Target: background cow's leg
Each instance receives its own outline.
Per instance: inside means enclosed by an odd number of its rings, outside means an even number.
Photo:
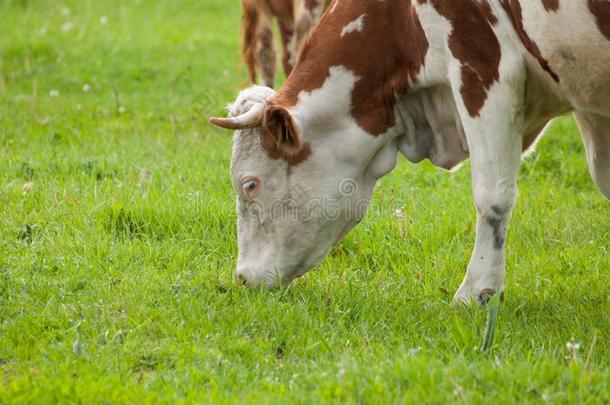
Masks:
[[[294,34],[291,46],[291,51],[293,56],[292,63],[294,66],[302,43],[308,34],[313,24],[311,13],[304,0],[296,0],[294,8]]]
[[[257,68],[261,70],[262,77],[265,85],[272,87],[274,82],[275,74],[275,52],[273,42],[272,22],[273,16],[271,10],[266,2],[253,0],[242,0],[242,8],[243,12],[242,27],[243,37],[242,54],[248,67],[248,72],[250,83],[257,83]]]
[[[257,56],[264,84],[269,87],[273,87],[276,73],[276,55],[274,45],[274,38],[272,28],[272,16],[270,11],[263,13],[262,12],[257,31]]]
[[[256,74],[257,62],[256,52],[257,44],[257,32],[258,28],[260,11],[256,2],[252,0],[242,0],[242,10],[243,14],[242,23],[242,54],[248,68],[248,75],[250,83],[256,83],[257,73]]]
[[[326,7],[331,2],[327,0],[295,0],[294,5],[294,33],[290,47],[291,57],[291,64],[293,67],[296,62],[301,45],[312,29],[319,21]]]
[[[610,200],[610,118],[592,114],[576,112],[575,116],[581,131],[586,151],[591,174],[594,180],[606,198]]]
[[[516,180],[521,161],[522,143],[522,113],[519,87],[514,85],[520,80],[512,80],[510,84],[496,84],[489,93],[484,108],[477,117],[471,117],[466,111],[460,112],[466,133],[471,158],[473,191],[477,214],[476,240],[474,249],[465,278],[455,296],[455,301],[469,304],[476,299],[481,304],[486,302],[491,296],[502,291],[505,271],[504,248],[505,240],[512,211],[518,193]]]
[[[312,18],[313,25],[316,25],[321,17],[326,7],[330,4],[330,0],[317,0],[313,1],[311,0],[306,2],[306,6]]]
[[[293,61],[296,57],[293,47],[294,25],[293,21],[284,19],[278,19],[279,30],[282,41],[283,50],[282,64],[286,78],[290,73],[293,67]]]

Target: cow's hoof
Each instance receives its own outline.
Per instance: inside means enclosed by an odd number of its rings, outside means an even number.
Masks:
[[[492,289],[488,288],[481,291],[478,295],[477,299],[480,306],[485,306],[489,301],[496,293],[496,291]]]
[[[464,306],[471,307],[476,304],[481,307],[484,307],[494,295],[496,295],[496,290],[489,288],[482,289],[478,293],[474,290],[462,287],[456,293],[453,300],[453,306]]]
[[[465,288],[460,288],[454,296],[452,303],[453,307],[461,307],[463,306],[468,307],[472,307],[475,302],[477,301],[476,296],[471,290],[463,289]]]

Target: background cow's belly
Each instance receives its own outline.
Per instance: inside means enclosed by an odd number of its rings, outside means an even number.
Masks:
[[[544,76],[543,80],[555,88],[559,96],[577,110],[594,112],[610,116],[610,20],[602,15],[595,16],[586,0],[559,1],[559,8],[555,11],[546,11],[542,1],[538,0],[522,0],[524,29],[540,50],[542,55],[559,79],[557,83],[550,74],[542,69],[537,61],[532,60],[532,70],[540,76]],[[603,6],[610,12],[610,2]]]

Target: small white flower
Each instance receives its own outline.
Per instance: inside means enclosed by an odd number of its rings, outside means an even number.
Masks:
[[[89,92],[91,90],[91,86],[87,83],[86,82],[83,86],[83,92]]]
[[[58,97],[59,95],[59,91],[55,89],[51,89],[53,90],[50,90],[49,95],[51,97]]]
[[[126,112],[126,108],[122,105],[118,107],[118,111],[120,114],[124,114]]]
[[[77,338],[73,344],[72,349],[73,353],[77,356],[78,356],[81,354],[82,342],[80,339],[81,338]]]
[[[404,217],[403,207],[395,210],[394,217],[398,219],[403,219]]]
[[[580,343],[576,342],[567,342],[566,344],[566,348],[570,351],[576,351],[580,350],[581,346]]]
[[[33,192],[35,188],[35,184],[34,183],[30,181],[31,182],[26,182],[23,186],[23,193],[25,194],[31,192]]]
[[[152,173],[146,169],[144,169],[144,168],[140,170],[139,177],[139,181],[141,185],[149,184],[151,182],[152,178]]]
[[[70,30],[74,27],[74,23],[71,22],[67,22],[63,24],[62,27],[61,27],[64,32],[66,32]]]
[[[106,16],[102,16],[101,18],[100,16],[99,23],[102,25],[106,25],[108,22],[108,17]]]
[[[421,347],[417,346],[419,347],[412,348],[408,350],[407,354],[410,356],[414,356],[420,353],[421,351]]]

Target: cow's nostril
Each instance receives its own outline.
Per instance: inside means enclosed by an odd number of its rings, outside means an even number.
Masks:
[[[246,278],[241,275],[237,275],[236,278],[236,282],[238,285],[245,286],[247,283]]]

